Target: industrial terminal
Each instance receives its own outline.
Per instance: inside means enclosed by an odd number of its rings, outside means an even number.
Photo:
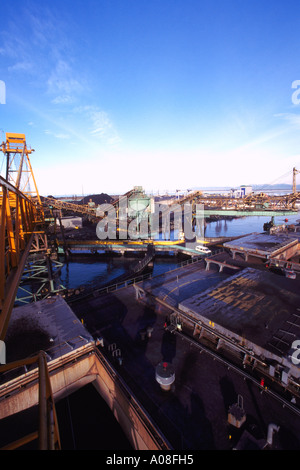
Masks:
[[[248,450],[299,450],[300,443],[300,194],[297,190],[297,168],[291,169],[291,190],[283,193],[264,193],[246,185],[218,193],[199,189],[163,196],[147,194],[141,186],[130,187],[125,194],[109,195],[102,193],[81,198],[40,195],[30,160],[31,151],[23,134],[7,133],[1,148],[6,166],[6,177],[0,177],[0,355],[0,449],[77,449],[153,451]],[[208,232],[215,223],[215,233]]]

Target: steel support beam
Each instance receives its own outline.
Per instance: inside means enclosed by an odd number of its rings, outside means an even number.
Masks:
[[[14,362],[0,367],[0,372],[5,372],[26,365],[26,366],[38,363],[39,389],[38,397],[39,395],[39,419],[38,430],[16,441],[5,446],[0,450],[11,450],[16,449],[38,438],[39,444],[39,450],[57,450],[61,448],[57,417],[55,407],[47,361],[45,352],[41,351],[38,355],[31,358]]]
[[[0,339],[4,341],[6,334],[11,314],[14,304],[18,288],[22,275],[25,265],[27,258],[29,254],[33,237],[33,234],[32,234],[26,247],[19,261],[17,268],[11,273],[6,285],[6,289],[4,301],[3,306],[1,310],[0,317]]]

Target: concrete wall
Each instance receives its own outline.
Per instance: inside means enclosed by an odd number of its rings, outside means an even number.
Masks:
[[[54,400],[57,401],[86,385],[92,382],[98,392],[108,405],[122,428],[133,448],[137,450],[155,450],[168,449],[169,445],[165,443],[164,438],[138,403],[106,360],[96,353],[90,353],[74,361],[74,353],[68,357],[73,360],[66,364],[60,359],[54,360],[52,366],[56,365],[55,370],[51,369],[51,361],[49,364],[51,384]],[[38,405],[39,397],[38,368],[22,375],[0,387],[0,420],[34,406]],[[98,423],[103,427],[106,423]]]
[[[275,256],[272,256],[272,258],[277,259],[283,259],[288,260],[290,259],[298,253],[299,249],[299,245],[296,241],[295,244],[286,249],[285,249],[281,252],[276,254]]]
[[[156,439],[160,439],[159,431],[155,429],[151,422],[148,422],[148,416],[144,415],[143,410],[138,410],[138,405],[132,396],[128,394],[116,378],[113,378],[106,368],[98,361],[94,364],[97,369],[96,379],[93,383],[99,393],[106,402],[112,411],[134,449],[139,450],[159,450],[161,448]]]

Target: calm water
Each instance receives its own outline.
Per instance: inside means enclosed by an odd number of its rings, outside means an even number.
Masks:
[[[66,264],[62,269],[60,279],[63,286],[68,289],[73,289],[82,286],[89,286],[100,287],[108,283],[113,283],[115,279],[121,275],[126,273],[130,264],[136,262],[138,258],[120,258],[104,259],[100,260],[95,257],[91,258],[87,257],[80,257],[76,256]],[[152,275],[156,276],[177,267],[179,261],[175,256],[163,259],[157,258],[154,263]]]
[[[223,220],[207,224],[206,231],[205,233],[206,237],[218,237],[223,236],[228,237],[242,235],[253,232],[263,232],[263,225],[271,220],[271,217],[257,216],[251,216],[249,217],[242,217],[237,219],[229,220]],[[297,223],[295,222],[300,219],[300,212],[294,215],[282,216],[278,216],[274,218],[276,226],[285,223],[285,219],[289,219],[288,220],[287,224]]]
[[[63,286],[69,289],[76,288],[82,285],[95,286],[100,287],[108,282],[113,282],[113,280],[127,271],[130,264],[136,260],[136,258],[117,257],[109,259],[100,259],[96,257],[80,257],[76,256],[64,266],[61,273],[61,282]],[[271,220],[271,217],[255,216],[243,217],[235,219],[208,223],[205,232],[206,237],[219,237],[223,236],[228,237],[242,235],[254,232],[263,232],[263,225]],[[179,264],[180,260],[174,256],[166,258],[156,258],[154,263],[153,274],[155,276],[175,268]],[[290,216],[279,216],[275,217],[275,224],[277,225],[285,223],[285,219],[288,218],[288,224],[296,223],[300,218],[300,212]]]

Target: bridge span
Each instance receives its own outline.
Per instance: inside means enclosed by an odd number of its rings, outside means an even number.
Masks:
[[[196,244],[206,245],[211,247],[240,238],[236,236],[237,237],[207,237],[190,244],[180,240],[168,241],[170,240],[147,240],[147,239],[138,241],[130,240],[123,241],[121,240],[71,240],[57,241],[58,245],[58,252],[62,253],[66,251],[73,252],[88,250],[94,254],[98,251],[113,252],[121,254],[139,252],[147,252],[149,246],[153,246],[156,252],[168,252],[172,251],[176,253],[180,253],[192,256],[198,256],[201,254],[194,249]]]

